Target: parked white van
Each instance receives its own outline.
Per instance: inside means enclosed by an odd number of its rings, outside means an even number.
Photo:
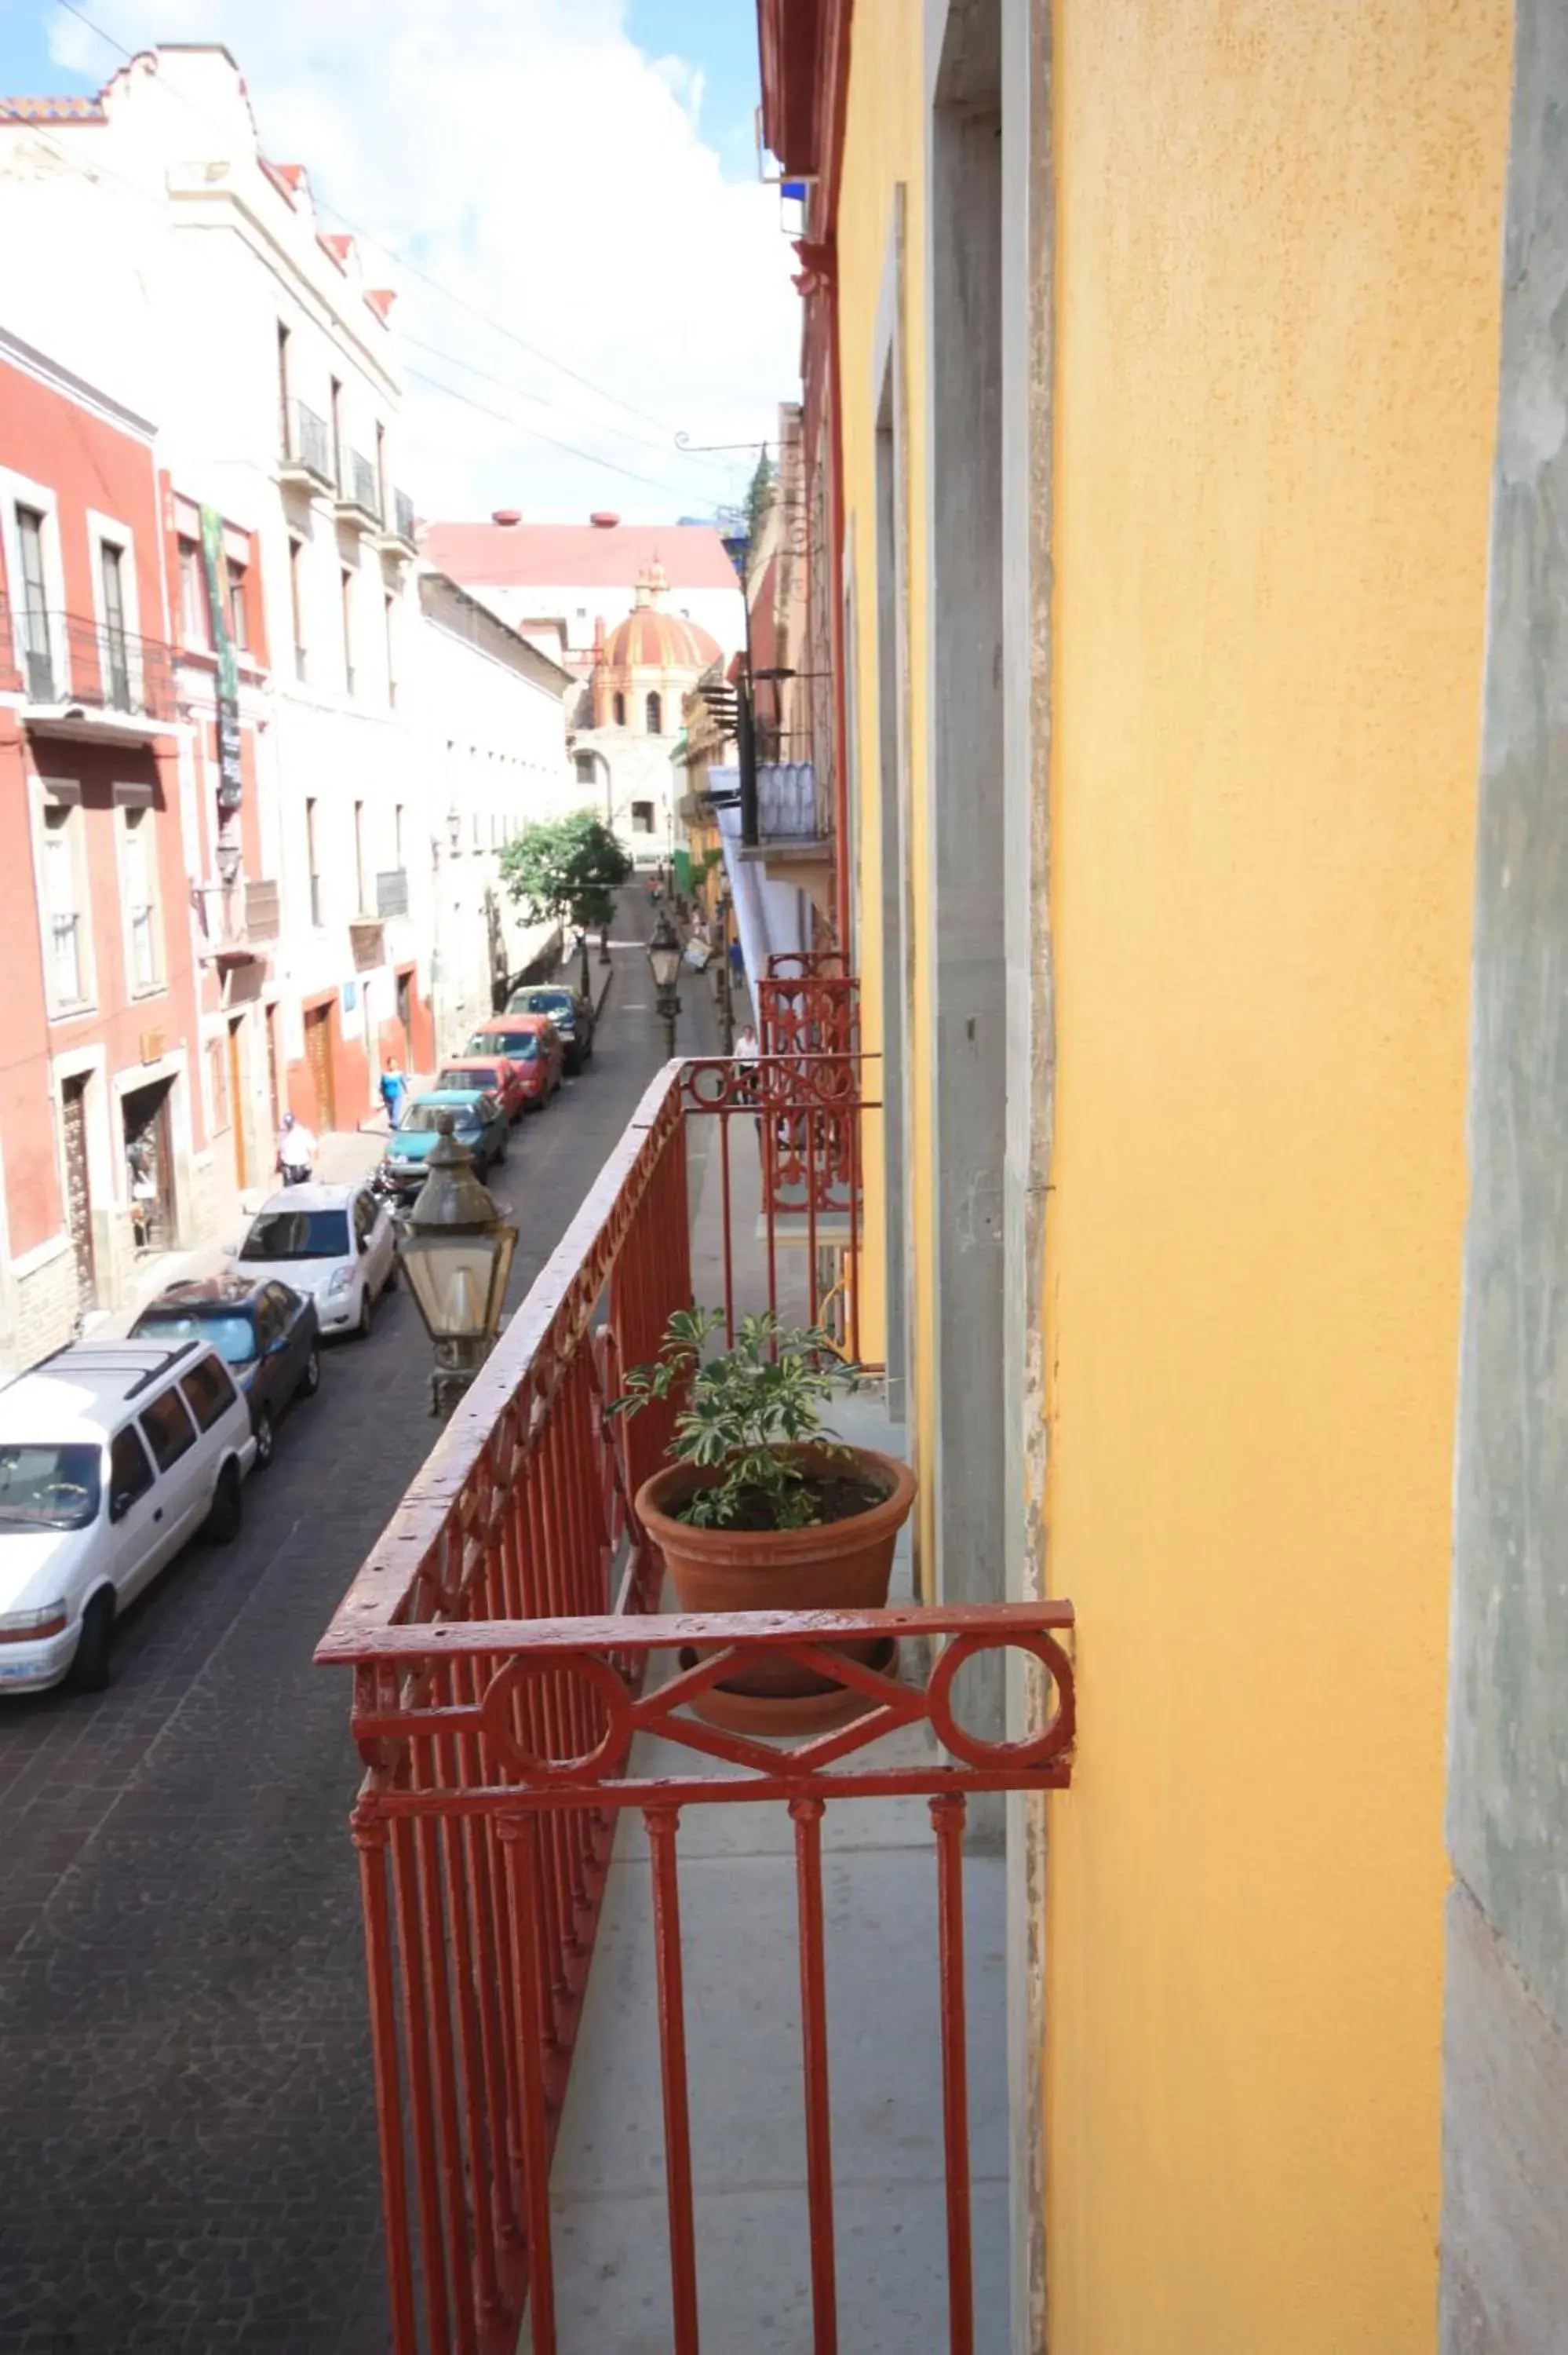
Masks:
[[[200,1529],[220,1543],[238,1537],[243,1518],[241,1483],[257,1453],[249,1411],[222,1359],[205,1340],[193,1339],[172,1345],[146,1342],[69,1345],[0,1389],[0,1694],[51,1687],[69,1674],[83,1689],[101,1689],[107,1681],[116,1614]]]

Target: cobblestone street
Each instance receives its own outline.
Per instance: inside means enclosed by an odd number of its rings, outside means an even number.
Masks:
[[[355,1779],[345,1678],[312,1667],[312,1646],[429,1444],[427,1346],[406,1288],[385,1301],[370,1341],[327,1353],[321,1393],[281,1427],[273,1467],[247,1485],[245,1533],[230,1550],[194,1544],[126,1617],[110,1690],[97,1698],[65,1690],[6,1705],[0,1725],[6,1864],[0,1907],[0,2346],[10,2355],[206,2355],[227,2347],[298,2355],[377,2355],[387,2345],[355,1859],[345,1824]],[[643,956],[622,946],[594,1062],[555,1107],[521,1125],[496,1186],[521,1226],[514,1300],[546,1261],[662,1052]]]

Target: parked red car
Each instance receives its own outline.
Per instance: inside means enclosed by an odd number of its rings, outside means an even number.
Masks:
[[[472,1050],[468,1054],[444,1063],[434,1083],[436,1091],[478,1089],[492,1092],[500,1103],[509,1124],[519,1119],[530,1098],[522,1068],[505,1054]]]
[[[468,1043],[468,1058],[506,1058],[519,1074],[523,1103],[529,1108],[541,1108],[562,1086],[565,1064],[564,1042],[553,1023],[542,1016],[503,1015],[472,1034]]]

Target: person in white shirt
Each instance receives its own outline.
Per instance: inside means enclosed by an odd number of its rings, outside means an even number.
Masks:
[[[284,1114],[278,1143],[277,1166],[285,1186],[308,1183],[313,1176],[316,1148],[315,1138],[306,1125],[290,1113]]]

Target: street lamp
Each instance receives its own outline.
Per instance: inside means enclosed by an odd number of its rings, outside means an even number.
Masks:
[[[438,1138],[426,1165],[429,1175],[412,1209],[397,1252],[417,1307],[435,1348],[436,1364],[431,1378],[432,1414],[448,1414],[472,1380],[494,1343],[517,1239],[517,1229],[503,1220],[496,1202],[474,1174],[470,1151],[455,1140],[455,1114],[446,1109],[438,1114]]]
[[[668,911],[662,907],[647,949],[657,997],[657,1009],[665,1027],[666,1055],[672,1058],[675,1051],[675,1025],[679,1011],[678,983],[683,959],[682,944],[671,922]]]

